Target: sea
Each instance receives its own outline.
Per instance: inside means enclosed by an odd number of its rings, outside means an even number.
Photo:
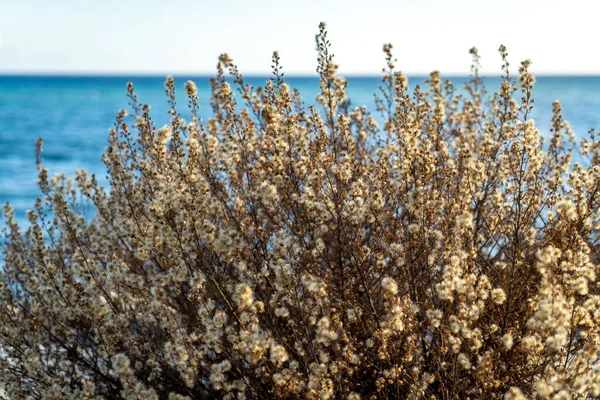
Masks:
[[[126,86],[129,81],[133,82],[141,103],[152,105],[152,115],[158,127],[169,122],[168,107],[164,86],[165,76],[20,76],[0,76],[0,206],[8,202],[14,207],[17,221],[22,225],[27,225],[26,210],[33,209],[35,199],[41,195],[37,185],[37,175],[35,161],[35,141],[41,137],[44,141],[43,154],[44,164],[50,174],[63,173],[73,178],[77,169],[85,169],[97,176],[100,182],[106,185],[106,168],[100,159],[108,143],[108,130],[113,126],[116,114],[121,109],[129,109]],[[563,116],[570,124],[576,136],[583,139],[591,129],[600,128],[600,76],[538,76],[534,88],[535,108],[532,115],[544,136],[549,134],[552,104],[557,98],[563,104]],[[366,105],[376,117],[374,95],[381,84],[381,78],[373,76],[359,77],[348,77],[347,94],[353,106]],[[210,76],[187,77],[174,76],[178,93],[178,110],[184,118],[189,116],[184,87],[186,80],[195,80],[199,91],[201,110],[200,116],[206,120],[210,115]],[[307,104],[314,104],[319,88],[318,77],[285,77],[288,83],[299,90]],[[489,91],[494,92],[499,87],[500,77],[484,78]],[[248,82],[255,86],[263,86],[269,77],[247,77]],[[469,77],[442,77],[451,81],[459,89]],[[411,88],[418,84],[423,85],[424,77],[408,77]],[[4,224],[4,219],[0,215],[0,224]]]

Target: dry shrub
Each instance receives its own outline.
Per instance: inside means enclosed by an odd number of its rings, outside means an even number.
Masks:
[[[387,61],[378,108],[386,122],[380,127],[365,108],[351,108],[345,98],[346,81],[337,76],[323,24],[317,37],[321,90],[317,107],[307,107],[284,81],[277,53],[273,57],[274,78],[257,90],[247,85],[227,54],[220,57],[217,76],[212,82],[212,117],[204,124],[198,117],[198,93],[192,81],[185,84],[192,117],[188,124],[177,114],[173,78],[166,81],[172,125],[156,129],[147,106],[140,104],[131,84],[129,88],[134,123],[120,111],[104,159],[111,180],[108,192],[82,170],[73,183],[61,175],[50,180],[38,154],[39,184],[44,196],[29,214],[31,226],[22,234],[7,204],[3,270],[0,274],[0,379],[11,398],[79,398],[178,399],[227,398],[388,399],[597,398],[600,394],[599,341],[600,307],[597,251],[600,211],[600,146],[593,138],[576,143],[555,102],[551,131],[543,138],[530,117],[534,79],[527,60],[521,64],[518,81],[509,74],[506,49],[501,47],[504,75],[498,92],[488,96],[478,72],[479,57],[473,48],[473,74],[463,93],[434,71],[424,86],[409,93],[406,77],[395,69],[390,45],[384,47]],[[75,210],[81,195],[90,199],[98,210],[91,222]],[[224,75],[231,74],[238,96]]]

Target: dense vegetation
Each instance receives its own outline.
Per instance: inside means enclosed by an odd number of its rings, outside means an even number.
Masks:
[[[346,80],[338,76],[323,24],[317,37],[321,91],[316,106],[306,107],[298,93],[285,84],[277,52],[273,57],[274,78],[258,89],[248,86],[228,55],[220,56],[217,76],[212,82],[212,118],[202,122],[198,117],[198,93],[193,81],[185,84],[192,120],[185,122],[176,109],[175,82],[169,77],[166,84],[172,124],[155,128],[148,105],[141,105],[130,83],[131,114],[119,112],[104,158],[111,184],[106,190],[82,170],[73,183],[62,176],[49,177],[38,152],[39,185],[43,194],[29,214],[30,226],[22,233],[8,204],[3,208],[7,223],[0,281],[0,380],[9,398],[240,399],[388,399],[597,398],[600,394],[600,304],[597,251],[600,222],[600,146],[593,137],[576,143],[555,102],[550,132],[541,135],[531,117],[534,81],[529,61],[522,62],[517,79],[511,76],[505,47],[500,47],[504,74],[498,92],[489,95],[478,73],[479,57],[473,48],[472,77],[462,91],[433,71],[425,86],[409,91],[407,78],[396,70],[390,44],[384,47],[387,62],[377,109],[385,123],[379,124],[364,107],[352,108],[345,97]],[[76,210],[82,196],[91,199],[97,211],[92,221]]]

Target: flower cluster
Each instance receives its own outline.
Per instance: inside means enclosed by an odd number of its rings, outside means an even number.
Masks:
[[[3,208],[7,222],[0,280],[0,384],[10,398],[277,399],[526,399],[582,399],[600,396],[600,298],[598,253],[600,236],[600,146],[593,134],[578,145],[555,103],[550,134],[542,135],[531,118],[534,78],[528,61],[522,62],[517,80],[510,75],[506,48],[500,47],[504,73],[499,91],[490,95],[478,73],[479,56],[473,48],[473,76],[462,92],[435,71],[423,87],[409,88],[408,79],[396,69],[391,44],[384,47],[387,64],[376,108],[385,123],[381,124],[363,107],[351,107],[345,96],[346,81],[338,75],[323,23],[317,36],[320,91],[315,106],[306,107],[299,94],[284,81],[278,53],[273,54],[273,77],[261,89],[248,85],[228,55],[221,55],[212,84],[211,118],[204,122],[199,116],[198,90],[192,81],[184,84],[192,119],[185,121],[178,112],[173,77],[165,82],[172,123],[158,128],[130,85],[131,112],[119,111],[104,158],[111,186],[100,188],[95,177],[80,170],[74,182],[61,175],[49,178],[38,151],[39,186],[43,195],[28,216],[31,225],[23,233],[9,204]],[[87,220],[77,206],[83,196],[95,204],[95,218]]]

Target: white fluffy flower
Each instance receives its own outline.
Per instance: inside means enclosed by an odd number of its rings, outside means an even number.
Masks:
[[[491,298],[494,303],[499,305],[504,303],[506,299],[506,295],[503,289],[499,288],[498,288],[491,290]]]
[[[398,286],[396,282],[391,278],[387,277],[382,280],[382,281],[381,285],[384,290],[393,295],[397,294],[398,292]]]
[[[254,301],[254,297],[252,289],[246,284],[239,284],[236,289],[236,296],[235,298],[236,302],[240,308],[250,307]]]

